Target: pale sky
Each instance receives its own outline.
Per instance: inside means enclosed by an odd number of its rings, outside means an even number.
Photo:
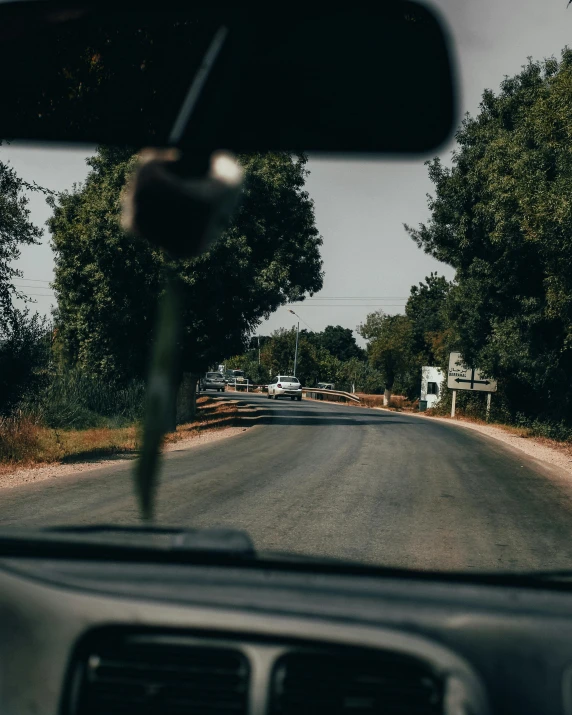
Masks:
[[[401,312],[411,286],[433,271],[453,278],[453,271],[422,253],[406,235],[402,223],[416,225],[428,219],[426,194],[432,191],[423,157],[414,159],[351,161],[336,159],[317,159],[310,157],[307,189],[314,200],[317,225],[324,240],[322,251],[325,274],[323,291],[293,308],[312,330],[321,330],[330,323],[354,329],[371,311],[382,308],[389,313]],[[535,60],[559,54],[563,47],[572,44],[572,7],[566,11],[566,0],[435,0],[431,4],[440,11],[452,35],[454,54],[457,58],[461,112],[476,113],[484,88],[497,89],[504,76],[515,74],[531,55]],[[22,178],[60,192],[85,179],[87,149],[21,147],[0,147],[0,159],[11,164]],[[54,300],[48,284],[53,277],[53,259],[46,230],[42,245],[23,249],[19,265],[26,279],[19,282],[24,290],[35,298],[37,311],[48,313]],[[284,306],[259,328],[260,334],[266,334],[279,327],[291,327],[296,320]],[[51,212],[39,194],[31,194],[32,221],[42,226]],[[453,145],[452,141],[438,152],[448,162]]]

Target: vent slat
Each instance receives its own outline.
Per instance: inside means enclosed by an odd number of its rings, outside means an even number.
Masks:
[[[77,664],[83,674],[77,700],[72,711],[73,715],[151,715],[213,715],[225,713],[229,715],[246,715],[249,684],[249,665],[245,655],[234,649],[191,645],[166,645],[160,642],[151,643],[116,638],[96,642],[88,655]]]
[[[309,653],[300,651],[289,653],[281,658],[275,666],[272,678],[269,715],[307,715],[318,713],[328,713],[332,715],[443,715],[443,683],[430,669],[418,660],[400,655],[356,652],[336,653],[329,651]]]

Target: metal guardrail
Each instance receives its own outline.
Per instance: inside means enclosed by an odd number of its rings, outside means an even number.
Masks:
[[[313,394],[315,399],[325,399],[328,401],[339,401],[346,400],[360,403],[360,399],[357,395],[345,391],[316,388],[303,388],[301,392],[311,397]],[[238,387],[246,388],[246,391],[256,391],[267,392],[268,385],[264,384],[258,385],[251,383],[248,384],[245,382],[235,384],[230,382],[227,386],[237,392],[242,391]]]
[[[227,386],[235,391],[240,392],[238,391],[244,390],[247,392],[252,391],[255,386],[247,379],[239,380],[233,380],[228,382]]]
[[[306,394],[307,396],[316,395],[315,399],[326,399],[329,401],[340,401],[344,399],[359,403],[361,399],[355,394],[343,391],[315,388],[302,388],[302,392]],[[331,397],[336,397],[339,399],[330,400]]]

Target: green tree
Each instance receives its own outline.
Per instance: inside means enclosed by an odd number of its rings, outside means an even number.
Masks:
[[[10,329],[11,322],[16,332],[21,324],[21,315],[14,310],[13,297],[23,297],[14,284],[14,280],[22,277],[22,273],[12,265],[19,258],[21,246],[39,243],[42,234],[41,230],[33,225],[29,219],[28,199],[23,193],[24,184],[15,173],[13,169],[0,161],[0,341],[7,339],[6,331]]]
[[[135,162],[130,150],[100,149],[90,161],[91,171],[85,184],[53,201],[54,214],[49,223],[56,257],[55,287],[59,304],[58,323],[68,362],[98,376],[125,381],[145,375],[157,298],[162,289],[162,275],[166,268],[176,273],[182,286],[184,310],[183,370],[198,374],[226,357],[242,353],[259,322],[285,303],[321,289],[323,273],[319,249],[322,240],[315,225],[313,204],[305,189],[306,157],[283,152],[240,156],[246,175],[242,201],[232,223],[213,250],[193,260],[171,261],[147,244],[125,234],[119,227],[120,195]]]
[[[377,310],[367,315],[365,322],[360,324],[356,329],[356,332],[366,340],[371,341],[379,337],[382,332],[387,316],[383,310]]]
[[[243,354],[234,356],[228,359],[226,363],[228,369],[236,369],[243,370],[246,376],[252,384],[259,385],[267,384],[269,380],[269,372],[262,362],[258,363],[258,357],[253,355],[252,351]]]
[[[323,347],[321,340],[323,334],[301,329],[299,336],[297,375],[305,386],[315,386],[318,381],[334,382],[339,389],[350,390],[354,388],[359,391],[374,393],[381,392],[384,383],[381,374],[367,363],[366,359],[353,357],[347,360],[341,360]],[[255,381],[264,384],[272,377],[278,374],[286,374],[293,371],[296,337],[296,328],[290,330],[282,329],[276,331],[270,336],[261,337],[261,362],[258,366],[258,345],[256,336],[251,340],[249,349],[246,353],[230,358],[227,364],[232,367],[242,369]]]
[[[365,358],[365,352],[357,344],[355,338],[351,329],[338,326],[327,326],[322,333],[317,334],[320,345],[327,350],[340,361],[346,361],[352,358]]]
[[[270,377],[280,374],[286,375],[294,373],[294,363],[296,339],[296,327],[290,330],[280,329],[272,333],[271,337],[262,350],[262,363],[267,369]],[[319,350],[308,337],[300,333],[298,344],[297,368],[296,375],[304,386],[314,386],[320,378],[322,367]]]
[[[457,347],[469,364],[478,365],[486,374],[498,378],[513,413],[522,412],[557,419],[572,419],[572,274],[569,269],[572,257],[572,51],[564,50],[560,60],[530,61],[517,76],[505,79],[498,93],[485,91],[477,117],[467,116],[459,131],[450,169],[436,159],[429,163],[429,175],[436,189],[429,201],[430,221],[416,229],[405,227],[416,243],[432,256],[456,268],[456,283],[448,297],[449,347]]]
[[[36,392],[49,378],[48,373],[50,364],[52,333],[47,319],[36,314],[30,315],[28,310],[12,309],[8,320],[0,337],[0,414],[7,414],[20,404],[22,400]]]
[[[431,273],[424,281],[412,287],[405,308],[405,313],[411,322],[411,351],[416,357],[420,365],[440,365],[442,357],[439,347],[442,336],[448,325],[447,306],[447,301],[452,285],[446,278],[435,273]]]
[[[384,398],[384,404],[388,405],[395,387],[405,385],[410,378],[412,369],[416,365],[412,360],[410,348],[411,344],[411,322],[406,315],[388,315],[379,310],[368,315],[365,322],[358,327],[357,332],[368,341],[368,352],[370,364],[382,374],[385,383]]]

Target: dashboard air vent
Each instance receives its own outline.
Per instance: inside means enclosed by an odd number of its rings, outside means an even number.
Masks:
[[[171,639],[130,636],[117,638],[99,639],[100,643],[92,643],[76,665],[70,712],[74,715],[155,715],[240,715],[247,712],[249,673],[248,661],[242,653],[231,648],[208,647]]]
[[[273,672],[270,711],[271,715],[312,715],[327,713],[331,715],[345,714],[414,715],[437,715],[443,713],[443,682],[425,663],[413,658],[392,653],[384,654],[360,651],[354,652],[290,652],[278,660]]]

